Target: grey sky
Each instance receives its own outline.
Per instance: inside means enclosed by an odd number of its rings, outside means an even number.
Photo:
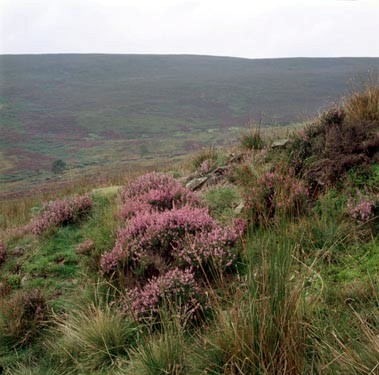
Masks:
[[[180,53],[236,56],[253,58],[309,56],[379,56],[379,0],[223,0],[0,0],[0,53],[149,53],[176,54]]]

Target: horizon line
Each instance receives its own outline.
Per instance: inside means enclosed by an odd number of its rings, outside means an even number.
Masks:
[[[43,53],[0,53],[0,56],[40,56],[63,55],[94,55],[129,56],[186,56],[203,57],[226,58],[238,59],[253,60],[263,60],[286,59],[353,59],[362,59],[379,58],[379,56],[289,56],[267,57],[245,57],[241,56],[219,55],[204,54],[188,53],[119,53],[97,52],[45,52]]]

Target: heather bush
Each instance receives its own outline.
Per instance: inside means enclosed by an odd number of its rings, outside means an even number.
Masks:
[[[343,178],[348,171],[354,168],[361,168],[379,161],[379,109],[378,105],[379,99],[379,90],[378,86],[371,86],[360,92],[353,93],[349,98],[345,99],[342,107],[335,107],[321,115],[320,118],[300,131],[292,135],[292,141],[288,151],[289,160],[296,173],[304,177],[314,187],[323,187],[335,184]]]
[[[257,179],[256,183],[252,190],[246,197],[248,207],[251,211],[254,222],[266,222],[277,214],[288,215],[290,214],[295,216],[304,211],[306,207],[308,198],[308,191],[302,182],[289,175],[284,175],[274,172],[268,172]]]
[[[180,183],[170,176],[162,173],[153,172],[142,176],[135,181],[130,183],[121,193],[121,197],[123,204],[121,215],[124,218],[128,218],[141,212],[163,211],[181,207],[187,204],[194,204],[198,203],[196,196],[190,191],[184,188]]]
[[[34,234],[39,235],[48,230],[54,228],[64,225],[77,222],[84,217],[89,214],[92,207],[92,200],[87,196],[73,196],[72,198],[60,199],[45,204],[38,216],[34,218],[31,225],[31,229]]]
[[[178,264],[182,266],[190,266],[199,267],[203,261],[217,260],[218,264],[231,265],[233,257],[230,250],[239,237],[236,230],[232,228],[223,228],[210,216],[206,208],[192,207],[187,205],[181,208],[162,212],[148,213],[142,213],[137,216],[132,217],[127,225],[119,230],[116,242],[112,251],[102,255],[101,266],[104,273],[109,274],[116,270],[120,265],[141,271],[141,267],[148,269],[148,276],[152,273],[159,274],[172,264]],[[157,258],[161,261],[156,262]]]
[[[174,268],[163,275],[158,277],[153,277],[142,287],[137,287],[127,293],[126,309],[134,315],[138,319],[145,317],[158,316],[162,308],[174,308],[169,304],[174,303],[175,312],[180,319],[187,319],[204,309],[204,296],[202,291],[195,279],[194,273],[189,268],[182,270],[178,268]]]
[[[3,344],[10,347],[17,346],[25,346],[31,344],[34,339],[40,334],[46,326],[48,322],[50,311],[45,297],[40,290],[34,289],[33,290],[24,292],[19,292],[13,297],[8,300],[3,300],[0,307],[1,329],[0,339]]]
[[[119,228],[113,249],[101,256],[101,270],[104,275],[120,286],[128,288],[127,299],[131,305],[129,309],[135,315],[156,315],[163,304],[172,299],[179,303],[181,314],[193,314],[200,306],[197,298],[201,293],[199,289],[206,271],[209,278],[215,269],[215,275],[231,266],[236,261],[232,248],[245,230],[245,223],[238,221],[229,227],[223,226],[211,217],[207,208],[200,206],[196,195],[188,191],[171,178],[160,174],[147,174],[128,186],[121,199],[125,202],[135,196],[133,203],[138,202],[132,211],[132,204],[128,204],[128,214],[124,215],[125,223]],[[164,187],[159,187],[164,181],[166,185],[169,199],[150,201],[152,191],[161,191]]]
[[[379,213],[379,201],[377,197],[375,196],[364,195],[359,190],[356,197],[350,197],[350,198],[347,204],[347,210],[350,217],[354,219],[357,223],[362,224],[366,223],[375,218]]]
[[[7,250],[5,244],[2,242],[0,242],[0,266],[4,263],[5,263],[7,256]]]

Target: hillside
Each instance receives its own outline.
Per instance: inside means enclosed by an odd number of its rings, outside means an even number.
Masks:
[[[137,172],[135,176],[125,176],[124,185],[93,189],[89,184],[44,202],[33,196],[0,204],[4,221],[0,229],[0,373],[11,375],[376,375],[379,371],[379,85],[372,84],[344,99],[339,106],[334,105],[300,128],[292,131],[285,142],[275,143],[258,129],[247,130],[233,146],[202,149],[169,171]]]
[[[312,116],[345,93],[352,78],[367,77],[367,72],[379,69],[379,58],[281,59],[254,60],[222,57],[180,55],[176,56],[142,55],[1,55],[0,60],[0,197],[8,197],[20,192],[40,187],[42,183],[61,181],[50,171],[54,160],[64,160],[68,167],[62,179],[66,180],[87,174],[97,175],[104,166],[117,173],[127,167],[138,168],[184,155],[204,145],[227,143],[239,136],[238,128],[245,126],[248,120],[261,121],[265,124],[280,125],[301,121]]]

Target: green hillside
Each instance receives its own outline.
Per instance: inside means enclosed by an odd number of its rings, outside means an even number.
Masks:
[[[55,178],[51,171],[53,160],[62,159],[67,163],[71,176],[86,173],[97,173],[97,166],[118,168],[135,163],[163,160],[187,153],[206,144],[227,142],[238,137],[238,127],[244,126],[249,119],[279,125],[301,121],[315,114],[328,103],[336,100],[347,91],[351,77],[367,77],[367,72],[379,69],[379,58],[303,59],[268,59],[256,60],[222,57],[180,55],[176,56],[144,55],[64,55],[0,55],[0,172],[1,194],[24,190]]]

